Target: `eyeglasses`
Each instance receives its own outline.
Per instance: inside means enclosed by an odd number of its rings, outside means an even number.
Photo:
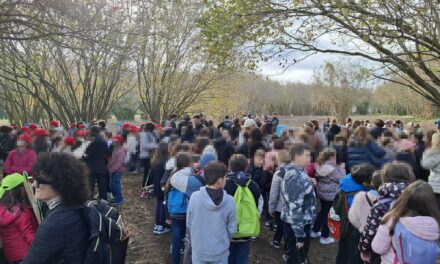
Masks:
[[[38,174],[36,175],[31,178],[29,178],[29,181],[32,183],[36,182],[36,187],[39,188],[40,184],[45,184],[50,185],[53,183],[50,181],[45,179],[40,176],[42,174]]]

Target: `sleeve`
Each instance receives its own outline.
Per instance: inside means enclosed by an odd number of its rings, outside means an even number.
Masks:
[[[185,168],[181,170],[176,172],[175,174],[171,176],[170,182],[172,186],[181,192],[186,193],[187,188],[188,184],[188,177],[191,176],[192,172],[192,169],[190,168]]]
[[[196,193],[195,196],[191,197],[193,198],[189,200],[189,203],[186,216],[186,225],[187,229],[191,229],[193,217],[193,209],[195,201],[196,199],[197,201],[198,197]]]
[[[387,223],[384,225],[380,225],[371,245],[373,251],[380,255],[383,255],[387,253],[390,249],[392,245],[392,238],[389,234],[389,226],[391,226]]]
[[[236,232],[237,228],[236,217],[236,211],[235,204],[232,198],[231,201],[231,208],[228,215],[227,228],[229,237],[232,238],[232,237]]]
[[[432,170],[432,169],[440,164],[440,159],[436,158],[437,155],[427,155],[426,151],[423,155],[421,162],[421,165],[423,168]],[[9,154],[8,157],[9,159]]]
[[[289,208],[292,219],[292,228],[294,232],[298,242],[303,242],[306,235],[304,231],[304,215],[303,210],[304,196],[307,190],[306,191],[305,185],[301,183],[301,176],[297,175],[290,178],[287,182],[286,190],[288,198]]]
[[[274,213],[277,207],[279,199],[280,193],[280,185],[281,181],[280,177],[278,177],[279,172],[278,172],[274,174],[271,185],[269,197],[268,208],[269,213],[272,214]]]
[[[376,142],[372,141],[370,141],[369,146],[369,148],[374,155],[375,156],[379,158],[380,158],[384,157],[386,153],[384,149],[378,146]]]
[[[22,215],[18,218],[20,219],[18,223],[17,223],[21,234],[22,234],[28,246],[30,246],[35,236],[34,221],[33,217],[34,219],[33,211],[30,209],[25,209],[22,213]]]
[[[362,226],[361,216],[360,216],[362,208],[362,201],[363,197],[365,194],[365,192],[360,192],[354,196],[353,201],[348,213],[349,220],[351,224],[359,230]],[[362,232],[362,230],[359,231]]]
[[[360,239],[359,246],[361,253],[368,255],[370,255],[372,251],[371,246],[372,241],[377,231],[384,213],[380,206],[380,204],[376,204],[378,205],[373,206],[367,219],[367,223],[361,235]]]
[[[251,191],[254,197],[256,204],[256,205],[258,209],[259,200],[261,195],[261,191],[257,183],[253,181],[251,181],[250,186],[252,186],[252,188],[250,188]]]
[[[15,152],[11,151],[8,155],[4,163],[4,172],[7,174],[11,174],[12,172],[12,167],[13,153]]]

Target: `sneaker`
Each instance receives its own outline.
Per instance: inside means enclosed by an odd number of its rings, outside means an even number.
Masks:
[[[321,232],[317,232],[311,231],[310,236],[312,238],[317,238],[321,236]]]
[[[266,221],[265,224],[265,228],[269,230],[273,228],[273,222],[271,221]]]
[[[334,239],[330,237],[326,238],[321,237],[320,240],[320,244],[325,245],[331,244],[335,242],[335,240]]]
[[[281,246],[280,242],[277,241],[272,238],[273,239],[269,239],[269,244],[274,247],[274,248],[279,249]]]
[[[251,236],[250,241],[255,242],[257,239],[257,237],[252,237]]]
[[[167,227],[160,226],[155,233],[155,234],[160,235],[166,234],[167,233],[171,231],[171,229]]]
[[[159,225],[155,225],[153,233],[156,234],[157,230],[159,229]]]

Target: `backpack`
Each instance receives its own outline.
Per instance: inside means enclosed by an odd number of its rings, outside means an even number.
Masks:
[[[237,184],[237,188],[234,195],[234,200],[236,208],[236,213],[237,231],[232,238],[258,237],[260,233],[260,224],[259,215],[255,200],[253,195],[249,188],[249,185],[252,181],[249,179],[244,187]]]
[[[334,200],[332,209],[334,209],[334,214],[339,215],[339,221],[333,214],[331,216],[329,212],[328,223],[331,233],[334,238],[338,240],[342,237],[346,237],[350,232],[354,228],[350,228],[351,224],[348,218],[348,210],[349,212],[348,203],[348,196],[354,196],[359,191],[347,192],[339,191]]]
[[[88,224],[90,236],[85,260],[84,260],[83,264],[101,263],[104,264],[124,264],[128,245],[129,236],[123,225],[121,216],[117,210],[109,205],[106,201],[101,200],[99,201],[91,201],[87,203],[83,210],[83,214]]]
[[[168,212],[172,218],[173,217],[185,216],[187,212],[188,206],[188,198],[186,194],[180,191],[173,187],[171,187],[167,195],[167,206]]]
[[[438,241],[431,241],[425,240],[416,236],[410,232],[398,221],[394,229],[393,242],[393,246],[395,254],[394,264],[407,264],[420,263],[421,260],[424,260],[421,262],[428,264],[432,264],[436,263],[437,257],[440,253]]]

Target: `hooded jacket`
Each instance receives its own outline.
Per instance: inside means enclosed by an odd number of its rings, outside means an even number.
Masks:
[[[421,162],[422,167],[430,170],[430,174],[428,180],[429,183],[433,189],[436,194],[440,194],[440,149],[430,149],[424,152]]]
[[[233,198],[224,191],[222,200],[217,206],[209,195],[205,187],[201,187],[199,191],[194,192],[190,200],[187,213],[186,221],[186,225],[190,232],[191,236],[191,245],[193,258],[205,262],[216,263],[221,261],[228,257],[229,253],[230,240],[235,232],[237,227],[236,218],[236,210]]]
[[[418,216],[414,217],[403,217],[398,220],[403,226],[407,230],[414,235],[424,240],[435,241],[439,239],[439,227],[437,222],[434,218],[426,216]],[[389,229],[391,225],[392,221],[388,221],[388,222],[384,224],[379,226],[377,233],[372,242],[372,249],[377,253],[382,256],[382,264],[394,264],[395,254],[393,248],[397,247],[396,242],[389,233]]]
[[[111,154],[106,142],[105,142],[101,136],[97,136],[94,141],[90,143],[85,151],[85,157],[82,157],[88,166],[90,170],[90,174],[102,174],[107,173],[107,165],[106,158],[110,156]]]
[[[270,214],[272,214],[276,211],[281,213],[282,212],[283,204],[283,200],[281,196],[281,183],[285,175],[286,171],[283,165],[279,170],[276,171],[273,177],[271,185],[269,199],[268,206],[268,210]]]
[[[20,154],[16,147],[14,150],[10,151],[4,163],[4,170],[5,174],[19,173],[28,172],[31,176],[33,172],[32,168],[35,162],[37,157],[36,153],[33,149],[29,148],[26,148],[22,154]]]
[[[156,147],[156,139],[153,134],[154,133],[148,132],[141,132],[139,135],[139,158],[142,159],[146,159],[150,157],[150,152],[154,150]]]
[[[230,158],[235,152],[234,146],[229,142],[227,142],[225,138],[221,137],[222,138],[215,139],[214,142],[214,147],[217,153],[218,157],[218,161],[223,162],[227,166]]]
[[[226,184],[224,189],[229,195],[234,196],[235,193],[237,188],[237,185],[244,186],[245,186],[248,180],[251,180],[251,183],[249,184],[249,188],[254,197],[256,203],[257,209],[258,207],[258,201],[261,194],[260,188],[259,187],[257,183],[251,179],[251,175],[245,172],[241,171],[239,172],[232,172],[227,175],[227,179]]]
[[[351,173],[341,179],[340,184],[340,190],[346,193],[364,191],[368,191],[368,189],[363,186],[363,185],[356,183],[352,177]],[[352,204],[354,196],[348,196],[347,199],[348,207],[350,208]]]
[[[348,146],[347,153],[347,167],[349,171],[355,165],[366,163],[370,164],[377,168],[381,167],[385,161],[383,158],[386,154],[385,150],[378,146],[375,141],[370,140],[366,145],[361,145],[354,142]]]
[[[339,190],[339,183],[341,179],[345,176],[345,168],[338,167],[334,162],[328,161],[322,165],[317,167],[316,170],[315,176],[317,180],[317,194],[320,199],[327,201],[333,201],[335,197]]]
[[[398,183],[392,182],[383,184],[379,189],[379,197],[376,202],[371,209],[370,213],[367,219],[367,223],[361,235],[359,247],[361,252],[367,255],[371,255],[372,251],[371,247],[371,243],[375,235],[384,215],[388,212],[391,205],[394,200],[398,199],[408,184],[406,183]]]
[[[30,207],[25,207],[23,211],[18,206],[14,206],[9,210],[3,206],[0,206],[0,237],[2,241],[4,254],[9,261],[19,261],[23,260],[34,238],[38,225],[32,210]]]
[[[304,228],[307,224],[312,224],[316,214],[316,199],[314,190],[310,179],[304,169],[290,165],[286,167],[286,173],[281,184],[281,193],[283,200],[283,208],[281,214],[281,219],[285,222],[291,225],[298,242],[304,242],[306,235]]]
[[[363,231],[367,223],[367,219],[373,204],[375,203],[378,196],[377,191],[371,191],[367,192],[361,191],[355,195],[352,204],[351,208],[349,210],[349,220],[352,225],[357,228],[360,233]],[[372,204],[371,206],[367,199],[367,195]]]

